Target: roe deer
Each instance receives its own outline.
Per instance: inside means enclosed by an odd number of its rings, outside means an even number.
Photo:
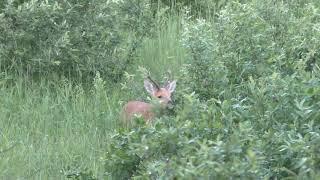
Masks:
[[[166,82],[164,86],[162,87],[161,87],[154,81],[149,77],[148,78],[144,80],[144,86],[147,92],[153,97],[157,98],[159,101],[159,107],[153,104],[140,101],[129,101],[124,107],[122,113],[122,118],[123,122],[127,127],[131,122],[132,118],[136,115],[141,115],[147,124],[148,123],[155,117],[155,111],[158,107],[161,111],[162,110],[168,107],[172,103],[171,99],[171,95],[174,91],[176,86],[176,82],[175,80],[171,82],[170,81]]]

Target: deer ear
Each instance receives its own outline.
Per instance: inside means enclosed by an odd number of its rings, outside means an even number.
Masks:
[[[147,92],[151,94],[152,95],[156,94],[154,93],[157,92],[159,90],[156,85],[155,85],[151,82],[148,80],[144,80],[144,86]]]
[[[174,92],[174,91],[176,87],[176,81],[175,80],[171,82],[168,82],[165,88],[171,93]]]

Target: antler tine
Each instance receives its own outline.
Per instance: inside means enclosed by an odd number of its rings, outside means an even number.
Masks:
[[[147,76],[148,79],[155,85],[157,89],[161,89],[160,88],[159,84],[154,81],[150,76]]]

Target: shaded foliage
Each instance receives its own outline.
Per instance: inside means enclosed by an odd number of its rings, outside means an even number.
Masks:
[[[150,0],[153,8],[151,8],[155,10],[157,9],[164,6],[168,7],[174,12],[181,12],[182,9],[188,8],[190,9],[192,14],[196,16],[207,17],[213,16],[214,14],[218,12],[231,1],[229,0]]]
[[[232,2],[222,9],[218,15],[213,21],[202,19],[194,20],[186,13],[181,42],[188,52],[188,58],[185,65],[180,71],[176,96],[178,104],[175,109],[175,116],[164,116],[160,118],[151,126],[138,126],[128,131],[117,131],[109,143],[105,163],[108,178],[159,179],[194,179],[198,178],[209,179],[280,179],[284,178],[301,179],[318,179],[320,168],[319,164],[320,118],[320,98],[319,94],[320,80],[319,56],[316,49],[319,49],[319,13],[320,7],[318,1],[308,1],[308,3],[271,1],[252,1],[247,3]],[[120,172],[124,172],[127,176],[121,176]]]
[[[71,78],[76,77],[81,79],[92,78],[96,71],[101,72],[102,76],[106,77],[111,81],[117,82],[122,76],[124,71],[133,59],[136,48],[141,42],[143,37],[148,36],[152,28],[152,22],[149,8],[145,1],[137,0],[113,2],[99,0],[91,1],[66,1],[62,0],[56,1],[44,1],[32,0],[21,4],[17,6],[13,3],[8,3],[4,9],[0,16],[0,43],[0,48],[1,68],[5,70],[15,71],[21,74],[36,75],[41,75],[53,73],[66,76]]]

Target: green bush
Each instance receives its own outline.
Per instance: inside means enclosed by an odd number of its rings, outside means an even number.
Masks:
[[[187,84],[182,86],[190,86],[191,91],[195,91],[199,95],[201,99],[206,99],[229,96],[238,88],[242,86],[242,82],[249,80],[249,77],[257,78],[266,76],[270,76],[275,72],[285,76],[290,75],[295,73],[297,68],[303,68],[307,71],[313,71],[319,57],[316,49],[319,49],[319,39],[314,37],[319,36],[318,24],[314,21],[319,18],[319,6],[311,1],[307,4],[260,1],[254,1],[251,3],[242,3],[234,2],[227,5],[226,8],[222,9],[216,18],[212,21],[204,20],[191,21],[189,15],[185,16],[184,30],[181,39],[184,46],[189,52],[186,66],[182,70],[182,77],[181,81]]]
[[[182,43],[189,53],[185,66],[181,70],[181,76],[180,81],[183,87],[188,87],[189,91],[194,91],[199,95],[201,99],[209,99],[222,93],[228,84],[228,70],[222,61],[217,60],[215,55],[217,46],[212,33],[214,27],[207,22],[203,18],[193,23],[191,21],[190,23],[186,22],[184,25],[184,31],[182,35]],[[189,19],[186,16],[185,19]]]
[[[220,179],[235,178],[255,179],[264,178],[282,178],[289,177],[294,178],[313,179],[319,176],[320,153],[319,149],[320,133],[319,124],[320,114],[318,110],[320,108],[318,90],[314,85],[320,82],[319,78],[306,76],[302,73],[286,78],[281,78],[277,75],[256,80],[251,79],[247,84],[248,97],[241,99],[226,99],[222,101],[215,100],[204,103],[198,100],[195,95],[183,95],[184,104],[177,113],[175,118],[165,116],[157,120],[155,124],[151,126],[136,127],[129,131],[120,131],[114,134],[109,144],[105,161],[108,177],[119,178],[149,178],[153,179],[170,178],[185,178],[189,179],[200,178],[216,178]]]
[[[47,1],[31,0],[18,6],[8,2],[0,15],[0,49],[1,69],[11,71],[15,71],[22,74],[37,75],[41,75],[53,73],[70,77],[76,77],[81,79],[92,78],[97,70],[110,81],[118,81],[121,77],[124,71],[131,62],[136,49],[143,37],[149,34],[152,28],[150,9],[145,1],[140,0],[118,1],[113,2],[100,0],[89,1],[85,0],[81,1]]]
[[[249,76],[258,77],[268,75],[275,71],[285,74],[293,74],[297,65],[302,65],[311,70],[318,56],[315,50],[319,48],[319,39],[315,38],[319,32],[316,27],[320,25],[314,21],[319,18],[317,5],[311,1],[304,4],[291,2],[269,1],[254,1],[248,4],[232,3],[225,9],[220,12],[213,29],[217,30],[214,41],[218,44],[217,56],[219,61],[225,62],[230,72],[229,79],[236,83],[247,80]]]
[[[195,20],[185,17],[184,28],[181,37],[181,41],[188,52],[186,64],[180,71],[177,88],[178,102],[175,111],[175,116],[164,116],[156,120],[155,124],[148,126],[137,126],[128,131],[124,130],[117,131],[109,141],[105,163],[105,170],[108,178],[123,179],[241,179],[320,179],[320,146],[320,94],[320,71],[317,51],[319,44],[319,39],[315,35],[319,34],[318,16],[320,7],[318,2],[308,1],[309,3],[269,1],[253,1],[246,3],[232,2],[219,13],[217,18],[212,21],[206,20]]]
[[[190,8],[191,12],[194,16],[208,17],[212,16],[225,6],[232,1],[226,0],[151,0],[151,4],[153,5],[153,9],[156,9],[163,6],[170,7],[171,11],[178,12],[185,8]]]

